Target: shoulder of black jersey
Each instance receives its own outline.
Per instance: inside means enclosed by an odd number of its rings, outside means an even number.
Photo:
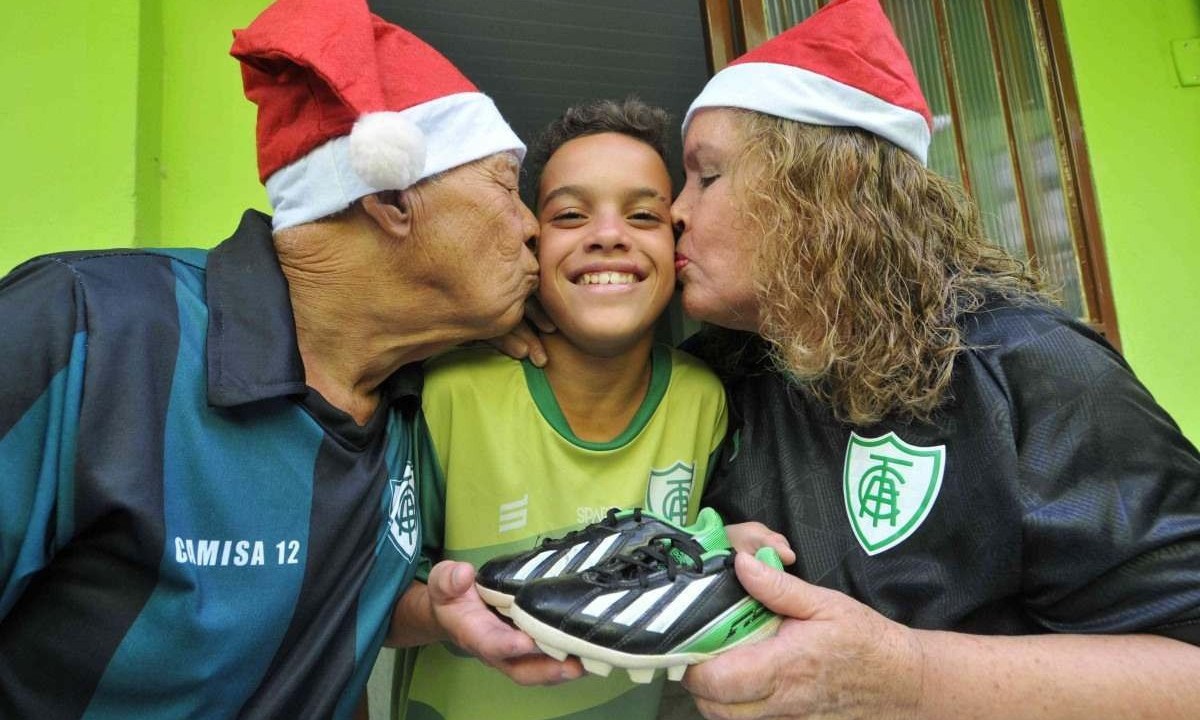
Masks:
[[[975,313],[966,327],[969,360],[960,377],[972,377],[1000,384],[1024,413],[1055,413],[1059,407],[1099,393],[1113,395],[1129,392],[1140,397],[1145,394],[1129,365],[1098,333],[1060,309],[1032,303],[1005,305]],[[967,372],[977,363],[988,369],[982,373]]]
[[[1105,338],[1086,324],[1057,307],[1035,301],[1000,301],[991,303],[965,317],[962,322],[966,344],[970,350],[983,353],[996,352],[1001,353],[1048,346],[1069,346],[1089,354],[1094,353],[1116,359],[1122,366],[1125,362]]]
[[[726,382],[748,376],[773,372],[766,341],[755,334],[709,326],[688,338],[680,345],[680,349],[706,364],[722,381]]]

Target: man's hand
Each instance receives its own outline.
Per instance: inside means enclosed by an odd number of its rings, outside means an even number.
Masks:
[[[920,643],[913,631],[886,618],[843,594],[812,585],[768,567],[746,553],[739,553],[735,559],[739,580],[754,597],[785,618],[776,636],[751,645],[737,648],[688,670],[683,685],[694,695],[699,712],[711,720],[762,718],[915,718],[921,695],[923,659]]]
[[[515,359],[523,359],[527,356],[536,367],[544,367],[548,360],[545,348],[540,339],[539,333],[554,333],[557,328],[534,297],[526,300],[524,320],[508,333],[487,341],[501,352]]]
[[[578,678],[584,673],[580,662],[572,657],[563,663],[541,653],[530,636],[506,623],[484,603],[474,588],[474,569],[470,564],[446,560],[434,566],[429,576],[428,593],[434,618],[452,642],[521,685],[542,685],[555,684]]]

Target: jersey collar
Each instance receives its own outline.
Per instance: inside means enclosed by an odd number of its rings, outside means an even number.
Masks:
[[[208,398],[211,405],[229,407],[274,397],[307,393],[305,374],[297,345],[294,321],[286,281],[275,254],[269,216],[254,210],[244,212],[236,232],[209,253],[206,289],[210,314],[207,340]]]

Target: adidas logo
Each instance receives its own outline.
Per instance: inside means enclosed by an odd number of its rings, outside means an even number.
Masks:
[[[560,550],[548,550],[541,552],[521,565],[513,576],[514,580],[525,580],[530,578],[552,558],[558,558],[544,573],[539,573],[539,577],[555,577],[561,575],[574,559],[582,554],[585,549],[589,549],[583,561],[575,567],[575,571],[585,570],[595,565],[601,560],[610,555],[613,547],[620,539],[620,534],[614,533],[598,542],[586,541],[574,544],[564,552]]]
[[[674,624],[684,612],[694,604],[700,594],[718,578],[711,576],[692,583],[681,589],[673,586],[664,586],[636,597],[607,621],[629,627],[647,618],[647,612],[671,592],[672,596],[662,608],[654,613],[645,628],[647,632],[662,633]],[[602,595],[593,600],[580,611],[581,615],[594,618],[598,620],[605,616],[608,610],[634,592],[629,590],[623,590],[618,592]]]
[[[708,528],[722,527],[719,516],[709,508],[702,511],[692,526],[678,525],[653,513],[637,509],[620,511],[614,508],[609,510],[604,519],[559,538],[549,538],[531,550],[498,557],[486,563],[477,571],[476,586],[482,598],[502,613],[506,612],[518,590],[529,582],[582,572],[597,566],[617,554],[643,546],[653,537],[664,533],[689,534],[706,532]]]

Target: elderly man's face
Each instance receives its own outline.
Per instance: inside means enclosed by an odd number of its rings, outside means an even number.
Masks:
[[[420,206],[418,229],[422,250],[433,260],[438,279],[444,284],[461,322],[476,330],[471,334],[479,339],[508,332],[522,318],[525,298],[538,287],[538,265],[529,245],[539,232],[536,220],[518,195],[519,163],[506,151],[453,169],[419,189],[417,200]]]

